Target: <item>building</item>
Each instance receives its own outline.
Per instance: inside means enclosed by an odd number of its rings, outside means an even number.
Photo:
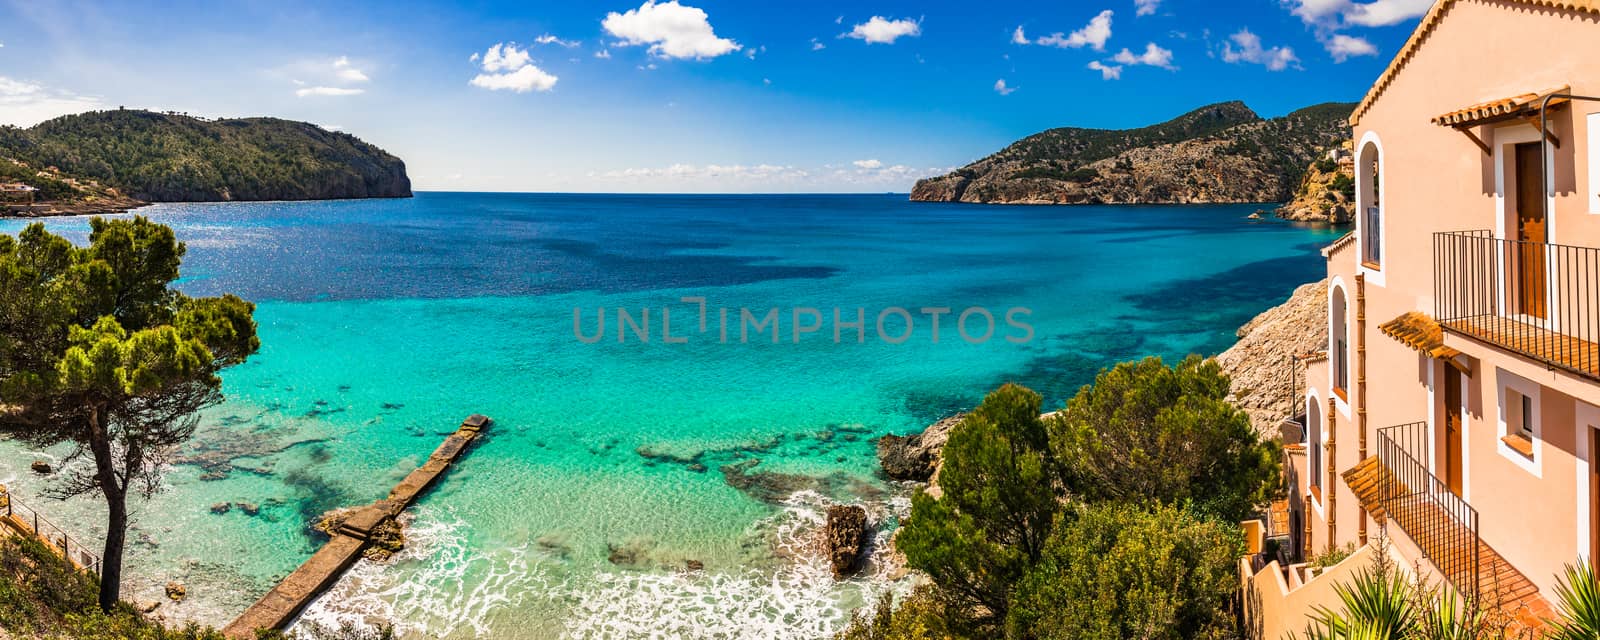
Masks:
[[[1385,536],[1391,551],[1483,605],[1513,616],[1525,632],[1538,633],[1565,563],[1600,561],[1600,427],[1600,100],[1582,96],[1600,96],[1600,0],[1438,0],[1350,117],[1356,170],[1356,229],[1324,250],[1330,282],[1327,353],[1300,361],[1298,412],[1285,423],[1286,474],[1292,483],[1283,542],[1291,561]],[[1256,578],[1274,605],[1270,629],[1301,630],[1307,606],[1328,605],[1326,580],[1292,571],[1275,586]]]
[[[37,188],[21,183],[0,183],[0,206],[11,204],[34,205]]]

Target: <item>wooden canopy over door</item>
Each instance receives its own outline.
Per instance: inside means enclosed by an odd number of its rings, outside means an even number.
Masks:
[[[1546,228],[1543,162],[1540,143],[1523,143],[1515,146],[1516,234],[1516,248],[1512,257],[1512,274],[1516,290],[1516,311],[1524,315],[1541,319],[1546,318]]]

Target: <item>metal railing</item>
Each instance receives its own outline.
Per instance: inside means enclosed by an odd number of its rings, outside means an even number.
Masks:
[[[1494,238],[1489,230],[1434,233],[1434,284],[1435,318],[1446,328],[1516,352],[1545,364],[1600,380],[1600,249]]]
[[[1479,516],[1476,510],[1429,470],[1427,461],[1430,444],[1428,427],[1425,421],[1378,429],[1376,441],[1378,459],[1384,470],[1379,479],[1379,497],[1388,521],[1397,524],[1421,550],[1423,554],[1466,599],[1476,602],[1479,595],[1482,543],[1478,533]]]
[[[9,526],[21,533],[34,536],[59,553],[64,558],[81,569],[100,575],[102,566],[100,557],[61,528],[42,516],[38,510],[17,501],[4,486],[0,484],[0,518],[7,518],[9,522],[0,524],[0,529]]]

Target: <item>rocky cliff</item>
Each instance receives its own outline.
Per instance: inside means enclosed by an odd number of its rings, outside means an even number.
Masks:
[[[101,183],[125,196],[144,201],[296,200],[411,196],[411,185],[402,160],[347,133],[331,131],[312,124],[272,118],[204,119],[180,114],[118,109],[59,117],[26,129],[0,126],[0,159],[38,170],[49,169],[75,181]]]
[[[1288,408],[1291,384],[1304,384],[1291,378],[1290,357],[1323,350],[1327,344],[1327,306],[1328,282],[1324,280],[1298,287],[1287,301],[1258,315],[1238,330],[1239,342],[1216,357],[1217,362],[1232,379],[1232,401],[1249,415],[1258,432],[1271,433]]]
[[[1333,103],[1308,107],[1279,118],[1263,119],[1239,101],[1206,106],[1164,123],[1132,130],[1052,129],[1024,138],[1000,151],[946,175],[917,181],[911,200],[1007,204],[1234,203],[1288,201],[1293,195],[1307,166],[1322,151],[1349,137],[1346,121],[1354,105]]]
[[[1278,209],[1276,213],[1280,218],[1296,221],[1346,224],[1353,221],[1355,187],[1353,171],[1354,167],[1351,154],[1352,143],[1346,139],[1340,146],[1325,151],[1323,156],[1309,165],[1296,190],[1293,199]]]

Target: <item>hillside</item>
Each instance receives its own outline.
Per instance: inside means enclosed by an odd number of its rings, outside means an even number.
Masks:
[[[1324,150],[1349,137],[1346,121],[1354,105],[1342,103],[1315,105],[1278,118],[1264,119],[1238,101],[1204,106],[1165,123],[1129,130],[1054,128],[1022,139],[1000,151],[946,175],[918,181],[911,194],[911,200],[1009,204],[1223,203],[1236,202],[1279,202],[1291,199],[1307,166]]]
[[[1346,140],[1339,146],[1327,151],[1325,155],[1312,163],[1307,167],[1291,200],[1279,208],[1276,213],[1280,218],[1297,221],[1345,224],[1353,220],[1355,190],[1354,183],[1354,166],[1351,141]]]
[[[0,127],[0,167],[10,166],[10,173],[47,171],[22,181],[66,180],[115,190],[118,194],[145,201],[295,200],[411,196],[410,184],[402,160],[349,134],[330,131],[308,123],[269,118],[207,120],[179,114],[120,109],[63,116],[29,128]],[[52,193],[40,195],[70,200],[82,195],[81,190],[35,185]]]

